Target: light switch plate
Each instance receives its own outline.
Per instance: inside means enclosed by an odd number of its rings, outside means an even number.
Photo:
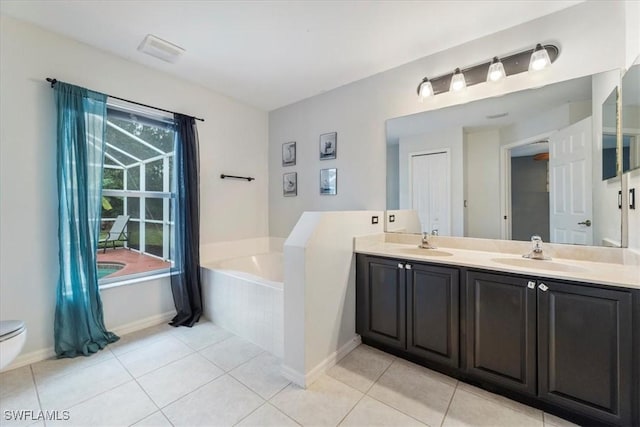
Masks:
[[[371,224],[378,224],[379,220],[378,221],[378,216],[372,216],[371,219]]]

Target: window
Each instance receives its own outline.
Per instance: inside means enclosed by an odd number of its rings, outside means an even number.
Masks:
[[[173,166],[176,141],[176,133],[172,115],[160,114],[155,110],[147,109],[120,102],[116,103],[108,102],[103,175],[103,190],[101,228],[101,241],[106,238],[119,216],[125,215],[129,217],[124,233],[119,240],[100,244],[98,248],[98,260],[99,282],[102,285],[128,279],[166,272],[171,267],[173,258],[172,249],[173,236],[172,205],[174,198]]]

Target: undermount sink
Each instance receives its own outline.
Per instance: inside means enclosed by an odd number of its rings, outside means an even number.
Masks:
[[[452,256],[453,254],[435,249],[413,248],[406,248],[400,250],[401,252],[413,255],[434,256]]]
[[[536,269],[566,272],[583,272],[587,270],[580,267],[565,264],[548,260],[540,260],[520,258],[496,258],[491,261],[507,265]]]

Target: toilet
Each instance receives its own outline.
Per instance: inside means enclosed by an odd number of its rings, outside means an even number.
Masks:
[[[0,370],[4,368],[12,362],[20,353],[25,343],[27,332],[24,322],[19,320],[9,320],[5,321],[0,321]]]

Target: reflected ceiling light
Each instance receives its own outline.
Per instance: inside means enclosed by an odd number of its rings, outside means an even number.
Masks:
[[[502,63],[498,58],[499,57],[494,57],[489,68],[487,75],[487,82],[498,82],[506,77],[506,73],[504,67]]]
[[[429,79],[425,77],[420,82],[417,89],[418,98],[421,102],[426,98],[449,91],[456,92],[479,83],[500,81],[507,77],[527,71],[536,71],[546,68],[556,60],[559,55],[559,48],[551,44],[537,44],[535,49],[529,49],[508,55],[495,56],[492,60],[466,68],[456,68],[455,72]]]
[[[434,93],[433,88],[431,83],[427,77],[425,77],[418,86],[417,91],[420,98],[420,100],[434,95]]]
[[[541,44],[537,44],[531,56],[529,64],[529,71],[538,71],[546,68],[551,65],[551,60],[549,56],[548,52]]]
[[[464,75],[459,68],[456,68],[452,77],[450,85],[450,91],[454,92],[455,91],[460,91],[466,88],[466,83]]]

